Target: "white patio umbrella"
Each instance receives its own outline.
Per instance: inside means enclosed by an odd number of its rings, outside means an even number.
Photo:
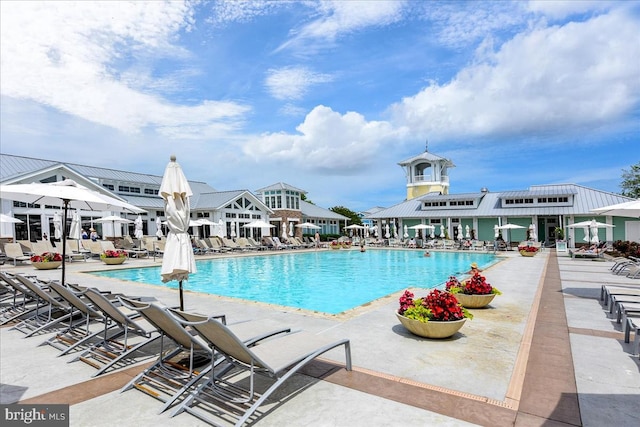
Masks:
[[[219,219],[218,223],[217,234],[218,237],[223,237],[225,234],[224,223],[222,219]]]
[[[586,226],[584,228],[583,226],[583,231],[584,235],[583,240],[588,243],[590,240],[590,227]]]
[[[498,229],[503,230],[507,230],[507,237],[506,241],[510,243],[510,239],[509,230],[518,229],[522,229],[526,228],[526,227],[515,224],[512,224],[508,223],[498,227]]]
[[[137,239],[141,239],[144,237],[143,226],[143,220],[142,218],[139,214],[134,221],[135,227],[134,235]]]
[[[293,237],[294,235],[294,224],[295,223],[291,222],[289,224],[289,236]]]
[[[54,234],[54,238],[57,240],[61,239],[62,232],[61,227],[62,229],[62,219],[59,212],[55,212],[53,216]]]
[[[394,224],[393,234],[395,239],[399,238],[398,237],[398,229],[397,224]]]
[[[640,218],[640,199],[627,202],[607,206],[600,208],[594,209],[591,211],[600,215],[619,216],[627,217]]]
[[[72,180],[65,180],[60,182],[46,183],[18,184],[0,185],[0,193],[3,199],[14,200],[32,204],[55,205],[63,205],[63,217],[66,218],[70,207],[84,210],[130,212],[138,213],[146,211],[123,201],[91,190],[78,184]],[[66,226],[62,233],[62,283],[65,284],[66,246]]]
[[[444,229],[445,231],[444,225],[440,225],[440,237],[443,238],[445,237],[445,233]]]
[[[230,237],[233,238],[237,236],[236,229],[236,222],[234,221],[232,221],[230,225]]]
[[[531,223],[529,227],[530,232],[529,235],[530,240],[534,241],[537,240],[536,228],[535,224]]]
[[[170,161],[165,170],[159,192],[164,199],[167,218],[168,232],[162,264],[161,272],[162,282],[168,282],[174,280],[179,281],[180,309],[184,311],[183,294],[183,281],[188,280],[189,274],[197,271],[188,229],[190,218],[190,197],[192,193],[190,186],[180,166],[176,161],[176,157],[172,155]]]
[[[593,218],[592,220],[582,221],[580,222],[567,225],[566,228],[586,227],[590,227],[595,226],[599,228],[612,228],[615,226],[613,225],[604,223],[596,221]]]
[[[0,223],[12,223],[14,224],[19,223],[23,223],[24,221],[18,219],[8,215],[0,213]]]
[[[275,225],[274,225],[262,220],[256,220],[249,223],[243,225],[244,228],[275,228]]]
[[[434,225],[431,229],[430,236],[431,239],[435,239],[435,227]]]
[[[156,226],[157,230],[156,233],[155,233],[158,238],[160,238],[164,236],[162,229],[162,222],[160,218],[158,216],[156,219]]]
[[[405,239],[409,237],[408,230],[408,226],[405,224],[403,228],[404,228],[404,231],[403,236]]]
[[[385,226],[385,236],[387,239],[390,238],[390,228],[388,222]]]
[[[462,240],[463,238],[463,228],[461,224],[458,224],[457,229],[458,227],[458,240]]]
[[[470,239],[471,237],[470,233],[470,229],[469,225],[466,225],[465,228],[465,237],[466,239]]]
[[[494,225],[494,238],[497,239],[498,239],[498,238],[500,234],[499,227],[496,223],[496,225]]]
[[[298,228],[308,229],[317,230],[321,229],[321,227],[309,222],[305,222],[303,223],[294,225]],[[269,226],[276,227],[272,225],[270,223]]]
[[[281,236],[284,241],[286,241],[288,236],[287,235],[287,226],[285,222],[282,222],[282,232]]]
[[[134,223],[134,221],[118,216],[114,215],[110,215],[96,220],[94,220],[94,222],[101,223],[107,223],[111,222],[112,224],[112,230],[113,234],[112,237],[116,237],[115,229],[115,223],[123,224],[124,223],[131,224],[129,223]]]

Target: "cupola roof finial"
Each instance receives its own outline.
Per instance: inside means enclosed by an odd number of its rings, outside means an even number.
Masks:
[[[428,152],[428,139],[426,139],[425,142],[425,152]]]

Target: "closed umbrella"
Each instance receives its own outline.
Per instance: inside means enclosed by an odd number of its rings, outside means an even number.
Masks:
[[[584,235],[583,240],[588,243],[590,240],[590,227],[585,226],[583,229],[583,231]]]
[[[458,224],[458,228],[457,226],[458,231],[458,235],[457,239],[459,240],[462,240],[463,238],[463,228],[461,224]]]
[[[494,238],[497,239],[498,239],[498,238],[500,234],[499,227],[496,223],[496,225],[494,225]]]
[[[142,239],[144,237],[143,226],[143,221],[142,216],[138,215],[134,222],[135,226],[134,236],[138,239]]]
[[[435,239],[435,227],[434,225],[432,229],[431,227],[430,237],[431,239]]]
[[[466,239],[470,239],[471,238],[470,233],[470,229],[469,225],[466,225],[465,228],[465,237]]]
[[[61,239],[62,233],[61,231],[62,227],[62,220],[59,212],[55,212],[53,216],[54,232],[54,238],[57,240]]]
[[[385,226],[385,236],[387,239],[390,238],[390,228],[388,222]]]
[[[594,219],[593,223],[594,223],[590,228],[592,236],[591,241],[591,243],[595,244],[599,244],[598,227],[595,223],[596,222]]]
[[[79,213],[75,211],[72,216],[72,219],[70,227],[69,235],[68,237],[74,240],[79,240],[82,238],[82,234],[81,221]]]
[[[287,239],[287,227],[285,222],[283,222],[282,225],[282,234],[281,236],[284,241],[288,240]]]
[[[168,232],[161,270],[162,282],[168,282],[174,280],[179,281],[180,309],[184,311],[183,294],[183,281],[188,280],[189,274],[197,271],[188,229],[190,218],[190,197],[192,193],[190,186],[175,156],[171,156],[171,159],[165,170],[159,192],[164,200],[167,219]]]
[[[66,219],[69,207],[84,210],[130,212],[138,213],[144,210],[121,200],[96,192],[67,179],[63,181],[48,183],[16,184],[0,185],[0,193],[4,199],[19,201],[32,204],[63,205],[63,217]],[[66,226],[62,233],[62,247],[63,253],[61,282],[65,284],[66,261]]]
[[[530,232],[529,235],[530,240],[535,241],[537,240],[536,228],[535,224],[531,223],[529,227]]]
[[[444,229],[445,231],[444,225],[440,225],[440,237],[443,238],[445,237],[445,233]]]
[[[164,236],[162,229],[162,222],[160,218],[158,216],[156,219],[156,229],[157,227],[156,235],[159,239],[160,238]]]
[[[217,233],[217,237],[223,237],[225,234],[224,223],[222,219],[219,219],[218,224]]]
[[[289,224],[289,236],[293,237],[294,235],[294,224],[295,223],[291,222]]]
[[[404,238],[408,238],[409,236],[408,232],[408,228],[406,224],[404,226],[404,232],[403,236]]]

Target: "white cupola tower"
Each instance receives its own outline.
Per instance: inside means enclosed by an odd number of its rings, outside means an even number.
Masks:
[[[424,152],[418,155],[398,163],[405,171],[407,179],[407,200],[412,199],[430,193],[449,194],[449,182],[448,169],[455,167],[451,160],[438,156],[428,152],[428,142]]]

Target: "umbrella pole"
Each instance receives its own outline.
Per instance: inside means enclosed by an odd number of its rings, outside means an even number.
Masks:
[[[63,200],[64,206],[63,210],[64,214],[63,219],[64,217],[63,224],[64,224],[62,232],[62,276],[61,284],[64,286],[65,284],[65,277],[66,245],[66,219],[67,217],[69,200],[65,199]]]
[[[180,310],[183,311],[184,311],[183,297],[183,284],[181,279],[179,282],[179,292],[180,306]]]

